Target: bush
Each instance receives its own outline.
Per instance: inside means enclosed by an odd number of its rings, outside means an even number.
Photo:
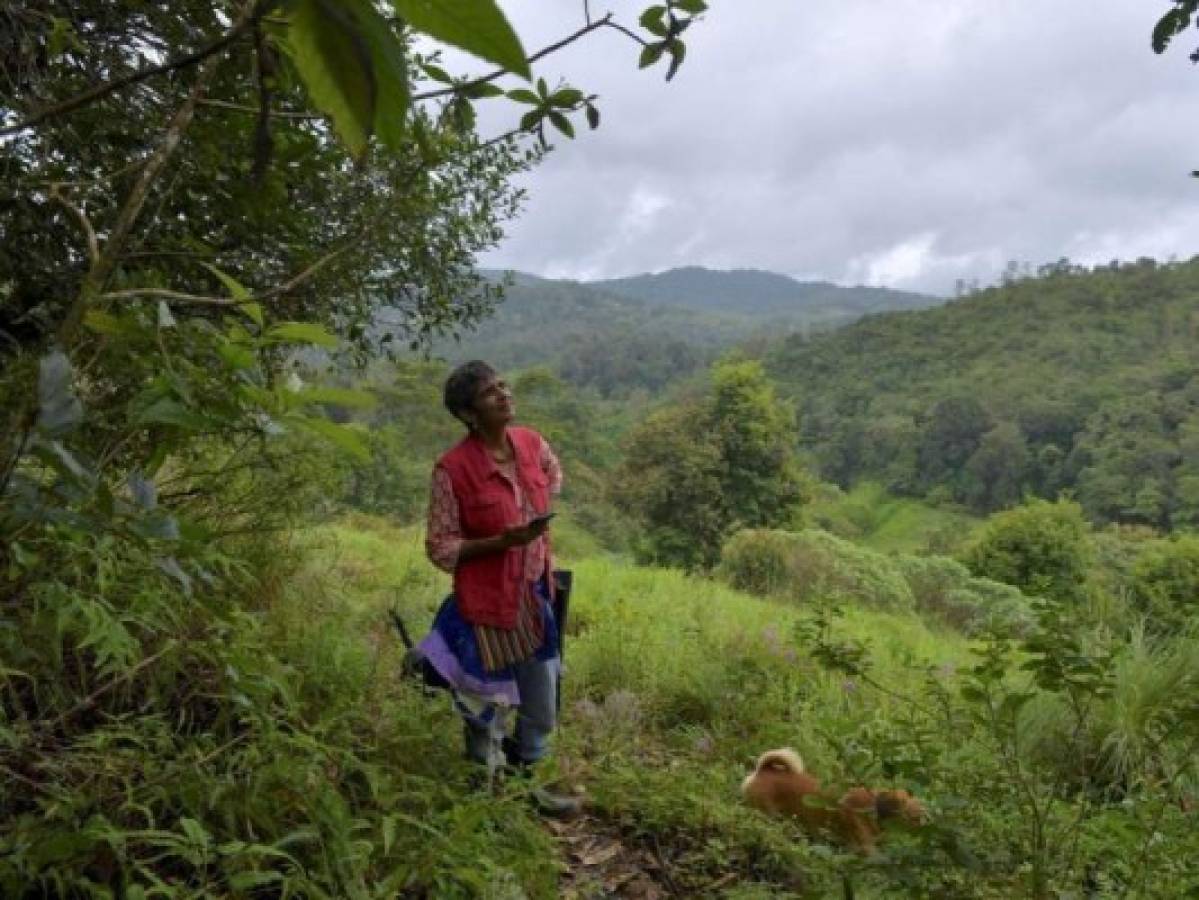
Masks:
[[[1173,540],[1154,542],[1147,546],[1134,564],[1131,577],[1131,585],[1134,602],[1156,623],[1169,628],[1184,626],[1193,619],[1195,611],[1199,608],[1199,536],[1182,536]]]
[[[748,528],[737,533],[723,546],[719,576],[736,588],[759,594],[779,596],[801,603],[823,598],[846,598],[869,607],[884,609],[911,609],[916,605],[911,589],[892,559],[819,530],[792,532]]]
[[[1094,554],[1089,527],[1078,504],[1072,501],[1062,500],[1052,503],[1037,499],[1015,508],[998,513],[989,519],[976,539],[963,554],[963,561],[974,574],[1012,585],[1031,595],[1044,595],[1059,599],[1082,600],[1086,594],[1086,585]]]
[[[1019,628],[1028,618],[1029,600],[1017,588],[985,578],[974,577],[964,565],[947,557],[897,556],[895,563],[909,584],[918,610],[936,617],[945,623],[968,634],[973,634],[993,623]]]

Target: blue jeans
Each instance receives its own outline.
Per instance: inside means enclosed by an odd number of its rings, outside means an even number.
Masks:
[[[548,753],[550,735],[556,723],[557,660],[543,661],[533,657],[513,667],[521,701],[518,708],[514,740],[521,762],[536,763]],[[488,733],[486,727],[464,719],[464,730],[467,757],[484,765],[487,761]]]

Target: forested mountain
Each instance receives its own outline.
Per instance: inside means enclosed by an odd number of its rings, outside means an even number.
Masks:
[[[714,270],[694,266],[673,269],[657,274],[645,274],[617,279],[589,282],[589,286],[622,296],[639,299],[655,305],[669,305],[707,311],[734,312],[759,318],[783,319],[797,325],[825,326],[843,324],[866,314],[885,311],[923,308],[943,302],[942,298],[884,288],[860,286],[846,287],[822,281],[802,282],[785,275],[754,269]]]
[[[941,302],[939,298],[875,288],[845,288],[826,283],[801,283],[782,275],[754,270],[716,271],[694,267],[612,281],[584,283],[513,273],[503,302],[477,330],[437,344],[434,351],[452,361],[479,356],[508,368],[547,364],[574,385],[593,387],[607,397],[639,388],[652,392],[709,364],[722,350],[753,337],[784,330],[829,328],[881,309],[904,309]],[[484,272],[492,282],[503,279],[503,272]]]
[[[1145,259],[1086,270],[1064,262],[1043,268],[1038,276],[979,292],[936,309],[873,316],[833,333],[807,338],[796,333],[780,342],[768,356],[769,371],[796,397],[802,441],[823,477],[845,485],[865,477],[882,479],[893,492],[966,502],[981,512],[1001,508],[1028,493],[1050,496],[1072,490],[1093,519],[1167,527],[1199,526],[1199,261],[1164,264]]]
[[[433,349],[452,362],[480,356],[503,368],[523,368],[544,363],[574,385],[592,387],[605,396],[618,395],[638,388],[653,391],[708,364],[720,351],[763,329],[762,322],[749,316],[654,305],[575,282],[545,279],[516,272],[501,304],[477,330],[463,333],[457,341],[441,341]],[[501,273],[488,273],[496,281]]]

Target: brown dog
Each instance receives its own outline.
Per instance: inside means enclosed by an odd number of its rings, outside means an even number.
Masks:
[[[866,854],[873,853],[884,822],[894,821],[916,828],[926,820],[924,807],[905,790],[888,790],[876,791],[863,787],[853,788],[839,798],[823,789],[820,781],[806,771],[802,759],[794,750],[786,748],[766,752],[759,758],[755,771],[742,783],[742,794],[750,805],[769,813],[791,815],[798,819],[805,831],[815,837],[829,836],[841,843]]]

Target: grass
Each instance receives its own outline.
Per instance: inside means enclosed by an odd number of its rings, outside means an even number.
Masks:
[[[830,868],[828,851],[797,841],[790,826],[747,811],[739,801],[738,786],[757,753],[774,746],[793,745],[834,783],[851,779],[837,748],[824,734],[850,730],[867,709],[871,716],[897,714],[901,700],[871,696],[805,658],[795,635],[804,610],[751,597],[709,580],[594,556],[572,561],[577,586],[567,630],[563,711],[554,772],[583,785],[607,824],[646,844],[665,841],[678,887],[700,894],[717,882],[733,896],[791,896],[791,888]],[[486,818],[519,823],[517,834],[540,830],[521,805],[481,797],[466,788],[469,770],[460,760],[458,728],[444,697],[424,698],[414,689],[396,682],[397,641],[386,625],[386,610],[397,606],[419,639],[448,588],[448,579],[425,562],[419,532],[366,517],[355,517],[305,535],[306,565],[294,576],[287,595],[303,600],[302,626],[295,615],[285,616],[290,628],[304,630],[315,643],[332,628],[352,636],[359,650],[320,651],[333,679],[352,672],[406,717],[392,722],[395,763],[411,781],[433,821],[451,822],[460,806]],[[914,663],[931,667],[957,665],[966,655],[964,640],[950,633],[935,633],[914,616],[850,609],[841,623],[846,638],[873,640],[877,666],[910,672],[888,679],[896,692],[919,687]],[[473,848],[498,871],[517,872],[510,847],[474,840]],[[552,896],[543,883],[523,878],[522,885],[535,896]],[[435,797],[431,786],[441,777],[448,786]]]
[[[858,483],[848,493],[830,492],[816,498],[807,512],[812,521],[824,523],[833,531],[880,552],[915,553],[932,550],[942,553],[964,539],[980,520],[966,513],[932,506],[915,499],[892,496],[879,484],[867,481]]]
[[[826,896],[841,891],[848,876],[858,897],[1025,897],[1025,821],[988,733],[960,702],[961,679],[976,659],[966,638],[911,611],[871,609],[850,603],[827,615],[823,644],[859,653],[861,673],[843,674],[816,658],[812,637],[820,602],[764,600],[682,572],[641,567],[602,554],[562,522],[562,564],[575,572],[576,590],[566,631],[564,694],[556,752],[544,776],[580,784],[590,796],[596,827],[658,860],[670,887],[679,895],[739,898]],[[557,896],[563,850],[515,792],[491,798],[470,786],[470,767],[460,757],[458,724],[444,695],[427,696],[397,675],[401,647],[387,622],[387,610],[397,607],[419,639],[450,583],[425,561],[419,530],[358,516],[302,536],[305,564],[292,578],[273,609],[281,635],[325,677],[330,705],[352,697],[378,711],[366,740],[396,787],[390,839],[401,848],[402,874],[389,879],[432,896]],[[761,816],[740,803],[738,786],[760,751],[793,746],[830,786],[861,784],[905,786],[926,800],[937,824],[918,840],[892,836],[886,857],[866,861],[802,837],[791,823]],[[1199,669],[1193,646],[1159,647],[1133,641],[1121,666],[1122,682],[1111,702],[1093,717],[1095,752],[1138,765],[1162,744],[1145,742],[1148,725],[1161,726],[1162,694],[1194,689]],[[1108,857],[1124,852],[1138,829],[1156,829],[1155,866],[1174,865],[1183,879],[1199,842],[1174,805],[1138,802],[1104,808],[1086,807],[1079,846],[1101,847]],[[1062,717],[1049,704],[1031,704],[1026,727],[1050,738]],[[1073,766],[1050,741],[1040,743],[1045,765]],[[1067,887],[1078,871],[1061,866]]]

